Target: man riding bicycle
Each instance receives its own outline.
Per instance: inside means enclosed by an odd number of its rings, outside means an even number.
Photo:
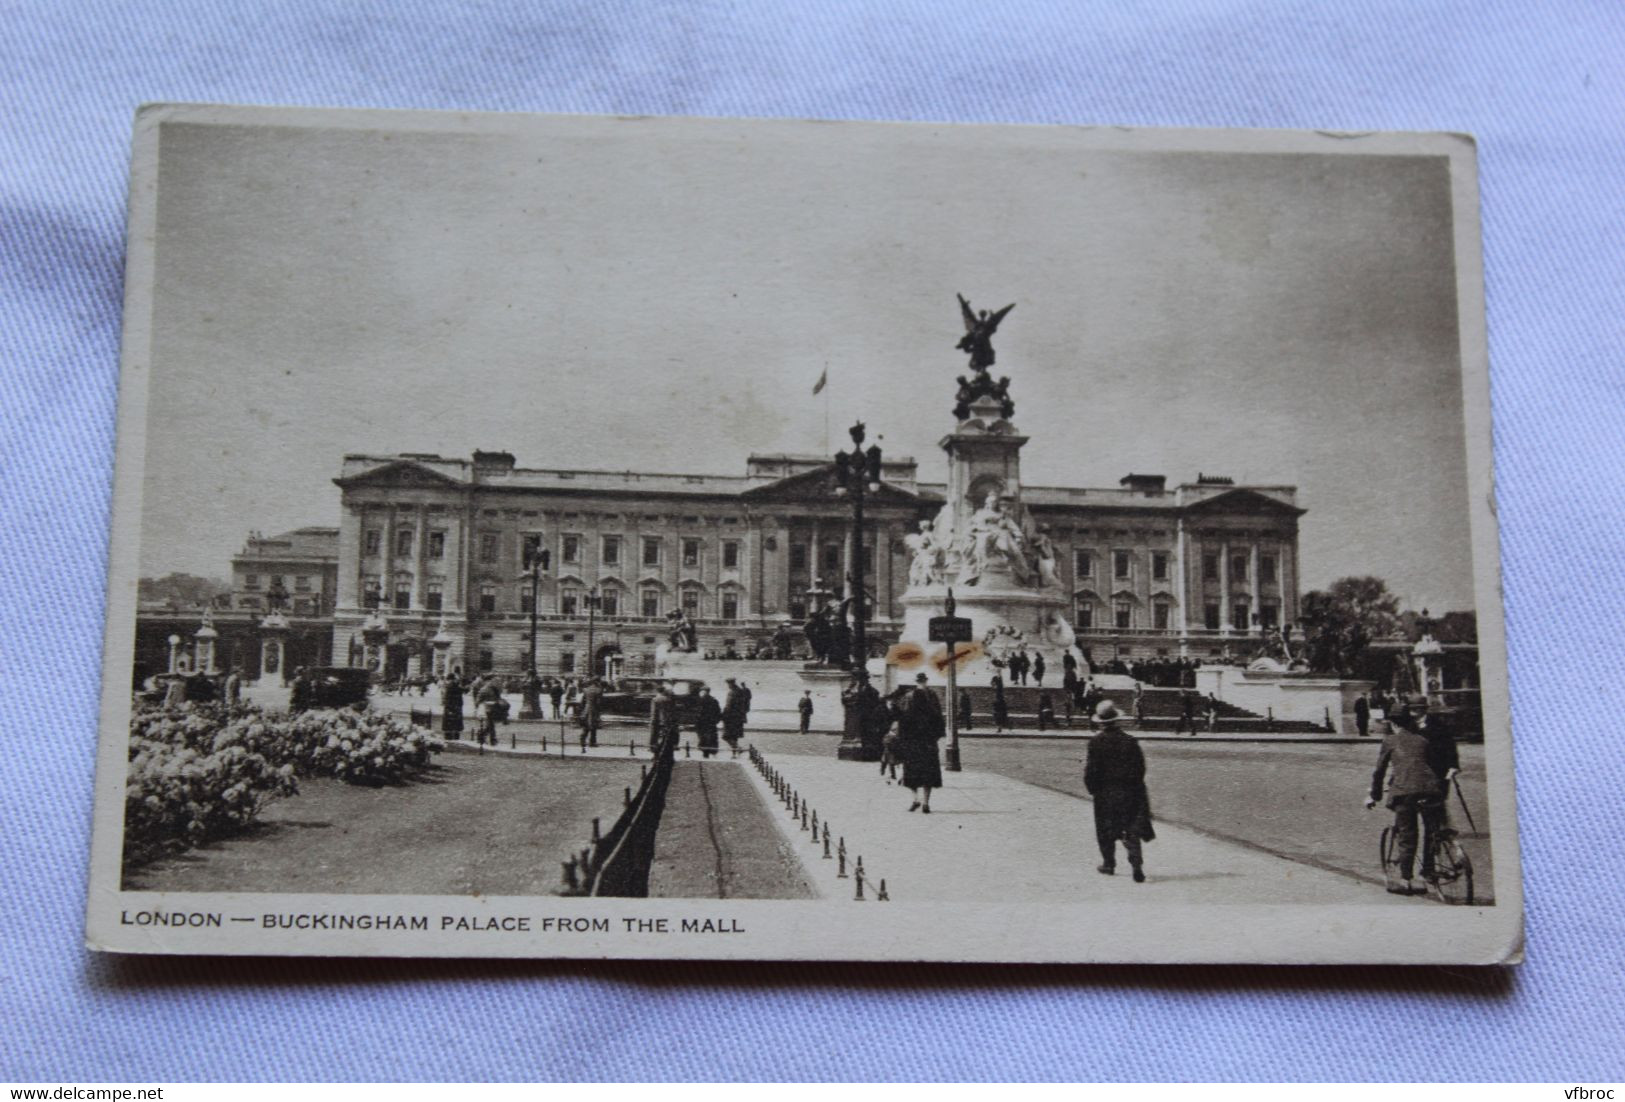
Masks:
[[[1389,717],[1391,730],[1385,736],[1365,806],[1369,811],[1383,798],[1385,775],[1389,781],[1386,806],[1394,812],[1395,855],[1401,884],[1388,887],[1395,894],[1413,894],[1411,879],[1418,847],[1418,819],[1422,830],[1422,860],[1420,872],[1425,882],[1437,879],[1433,865],[1435,835],[1445,826],[1445,802],[1450,784],[1459,771],[1459,757],[1453,736],[1437,718],[1428,718],[1429,701],[1425,694],[1415,693],[1406,696],[1403,708]]]

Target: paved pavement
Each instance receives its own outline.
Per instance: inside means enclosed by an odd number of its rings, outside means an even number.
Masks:
[[[968,900],[1000,898],[1038,903],[1095,902],[1126,898],[1149,901],[1224,903],[1382,903],[1424,905],[1422,900],[1390,896],[1352,878],[1169,824],[1157,824],[1158,839],[1146,845],[1147,884],[1134,884],[1121,858],[1118,876],[1099,875],[1088,801],[989,772],[971,769],[952,775],[952,786],[939,792],[930,815],[908,812],[909,791],[885,782],[875,765],[766,750],[766,758],[846,844],[852,863],[862,856],[872,892],[882,878],[892,900]],[[755,769],[747,767],[762,796],[775,810],[781,833],[798,841],[808,871],[826,895],[851,896],[855,883],[837,878],[837,861],[828,861]]]

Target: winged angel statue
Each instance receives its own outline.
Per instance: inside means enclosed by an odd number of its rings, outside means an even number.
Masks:
[[[1002,416],[1009,419],[1014,413],[1014,403],[1008,397],[1009,378],[1003,377],[994,383],[988,371],[996,358],[991,339],[1004,318],[1015,307],[1014,302],[990,314],[988,310],[975,311],[961,293],[957,295],[966,332],[955,347],[969,354],[972,377],[968,380],[963,376],[958,377],[959,388],[956,398],[955,416],[962,421],[968,418],[970,403],[984,396],[990,396],[1000,403]]]

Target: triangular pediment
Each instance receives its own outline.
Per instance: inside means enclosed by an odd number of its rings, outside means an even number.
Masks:
[[[460,488],[465,484],[413,460],[395,460],[353,476],[337,478],[333,482],[342,487],[349,488],[369,486],[424,486]]]
[[[778,501],[827,503],[842,500],[836,495],[837,483],[834,464],[830,463],[812,470],[799,473],[744,491],[740,496],[743,501]],[[918,496],[882,481],[879,491],[867,491],[866,500],[873,503],[891,503],[903,505],[916,505],[922,500]]]
[[[1192,513],[1223,513],[1237,515],[1302,516],[1305,510],[1252,490],[1243,488],[1228,491],[1202,501],[1186,506],[1186,511]]]

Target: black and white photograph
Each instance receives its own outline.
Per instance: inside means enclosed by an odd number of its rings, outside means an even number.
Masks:
[[[143,108],[136,124],[88,942],[96,949],[159,953],[1153,962],[1503,963],[1521,958],[1522,905],[1493,486],[1474,146],[1466,136],[367,112],[165,105]]]

